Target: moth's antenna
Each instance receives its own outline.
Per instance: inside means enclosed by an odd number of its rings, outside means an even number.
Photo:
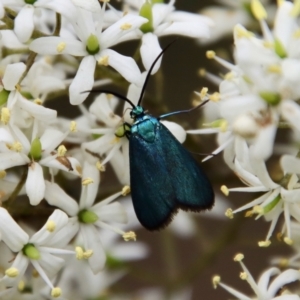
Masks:
[[[83,93],[88,93],[86,92],[93,93],[104,93],[113,95],[123,100],[128,103],[133,107],[131,108],[135,108],[135,106],[132,101],[131,101],[126,97],[122,95],[115,92],[109,91],[110,90],[105,90],[99,89],[101,90],[91,90],[80,92]]]
[[[139,106],[141,102],[145,92],[146,87],[150,77],[152,71],[155,65],[160,58],[163,54],[176,40],[175,38],[175,40],[168,44],[161,52],[154,61],[151,66],[148,72],[144,83],[142,89],[139,100],[137,105]]]

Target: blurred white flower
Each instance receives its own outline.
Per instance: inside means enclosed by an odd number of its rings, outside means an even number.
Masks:
[[[123,236],[126,241],[127,239],[127,233],[108,223],[112,222],[121,223],[127,223],[127,216],[125,211],[119,202],[110,203],[113,201],[123,193],[119,192],[95,204],[94,203],[97,196],[100,180],[99,170],[97,169],[95,164],[92,164],[86,161],[83,167],[83,174],[82,189],[79,204],[67,194],[57,184],[46,181],[45,199],[49,204],[63,209],[71,218],[69,224],[72,228],[73,236],[79,232],[78,243],[83,243],[85,251],[92,251],[92,255],[88,259],[92,271],[96,274],[102,270],[105,264],[106,256],[99,236],[98,229],[101,228],[109,229]]]
[[[227,212],[228,217],[232,217],[233,214],[250,209],[247,213],[247,216],[257,215],[256,219],[264,216],[267,221],[271,222],[265,241],[258,243],[263,247],[269,246],[271,237],[280,216],[283,212],[285,222],[281,233],[286,236],[282,239],[288,244],[293,244],[293,238],[291,228],[291,219],[300,220],[300,205],[299,207],[300,192],[297,174],[300,173],[300,159],[294,157],[290,155],[284,155],[281,160],[281,166],[285,176],[279,184],[273,182],[269,175],[264,161],[259,161],[247,153],[247,147],[244,147],[243,155],[239,156],[245,158],[240,161],[237,157],[234,161],[236,175],[249,187],[231,188],[227,192],[265,192],[264,194],[239,208],[233,211],[229,210]]]
[[[210,59],[214,59],[231,72],[225,75],[219,87],[220,94],[209,95],[211,99],[216,102],[215,107],[219,112],[220,119],[209,123],[209,129],[187,131],[191,134],[218,133],[220,147],[212,153],[216,154],[223,150],[226,162],[231,168],[235,155],[235,138],[245,139],[252,145],[251,150],[256,158],[266,160],[272,155],[275,136],[281,119],[285,120],[292,128],[299,131],[300,108],[296,101],[300,98],[300,89],[296,79],[300,77],[300,54],[299,39],[296,34],[300,29],[297,23],[298,7],[295,3],[284,1],[279,2],[274,23],[274,29],[272,33],[265,21],[266,13],[259,1],[253,1],[252,12],[260,23],[264,37],[256,37],[253,32],[247,31],[242,25],[236,25],[234,29],[235,56],[235,64],[230,63],[216,56],[213,51],[208,51],[207,55]]]
[[[217,0],[217,5],[208,6],[199,12],[202,15],[211,18],[214,23],[214,25],[211,31],[210,39],[200,39],[199,41],[201,44],[206,43],[212,43],[219,39],[223,38],[231,34],[233,29],[236,24],[241,24],[249,28],[257,26],[251,10],[251,0]],[[267,12],[270,17],[269,19],[272,20],[276,9],[274,4],[269,0],[261,0],[262,4],[266,7]]]
[[[213,284],[215,288],[219,285],[232,295],[237,299],[242,300],[298,300],[300,299],[299,295],[287,292],[282,289],[286,287],[286,285],[292,282],[300,280],[300,273],[298,270],[290,269],[281,272],[278,268],[272,267],[263,272],[258,281],[256,282],[249,271],[242,261],[244,257],[242,254],[237,254],[234,259],[236,261],[240,263],[242,270],[240,274],[240,279],[247,281],[250,286],[255,294],[254,296],[248,296],[229,286],[221,282],[220,276],[213,276]],[[272,276],[275,278],[271,281]]]
[[[157,37],[169,35],[179,35],[194,38],[209,38],[210,32],[209,27],[211,27],[213,23],[208,17],[182,11],[175,11],[175,0],[171,0],[166,4],[161,1],[131,0],[125,0],[124,11],[128,11],[133,14],[139,15],[144,17],[149,21],[139,27],[139,29],[132,31],[127,37],[133,39],[142,38],[142,44],[140,50],[140,52],[143,64],[146,70],[149,70],[153,62],[162,50]],[[115,21],[117,17],[123,14],[123,12],[117,12],[114,8],[108,12],[110,21]],[[152,74],[154,74],[159,69],[161,62],[161,58],[153,69]]]

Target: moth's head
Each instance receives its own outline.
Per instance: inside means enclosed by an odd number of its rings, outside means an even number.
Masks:
[[[131,118],[135,120],[137,118],[143,115],[144,114],[144,110],[143,107],[139,106],[135,106],[131,111],[130,114]]]

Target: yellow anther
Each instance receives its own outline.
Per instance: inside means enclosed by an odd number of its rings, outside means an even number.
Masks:
[[[251,10],[254,16],[257,20],[262,20],[267,19],[267,13],[261,2],[258,0],[252,0],[251,3]]]
[[[61,42],[57,45],[56,50],[58,53],[62,53],[66,47],[66,43],[65,42]]]
[[[121,25],[120,28],[122,30],[127,30],[131,28],[132,28],[132,24],[128,23],[125,23]]]
[[[258,244],[259,247],[264,247],[265,248],[270,246],[271,242],[272,241],[268,240],[266,241],[259,241]]]
[[[75,246],[76,258],[79,260],[83,259],[84,252],[82,248],[78,246],[76,248]]]
[[[96,164],[96,168],[101,172],[105,172],[106,168],[105,165],[102,164],[101,161],[97,161]]]
[[[276,73],[281,74],[282,70],[281,66],[279,65],[269,65],[267,69],[268,71],[272,73]]]
[[[107,54],[106,56],[100,57],[98,61],[99,66],[100,65],[107,66],[109,65],[109,57]]]
[[[23,147],[21,143],[17,141],[15,142],[11,145],[11,150],[18,152],[21,152],[23,149]]]
[[[62,290],[58,287],[56,287],[52,289],[51,292],[51,296],[55,298],[57,298],[61,296],[62,292]]]
[[[71,121],[70,124],[69,128],[70,132],[77,132],[77,125],[76,121]]]
[[[19,270],[17,268],[13,268],[13,267],[11,268],[7,268],[9,269],[5,270],[5,275],[6,275],[11,278],[14,278],[18,276],[19,274]]]
[[[293,245],[293,240],[288,237],[284,237],[283,241],[288,245]]]
[[[124,241],[136,241],[136,234],[132,231],[130,231],[125,233],[124,232],[123,237]]]
[[[10,111],[7,107],[3,107],[1,110],[1,122],[5,124],[5,125],[8,124],[8,123],[10,119]]]
[[[130,186],[127,185],[123,187],[122,190],[122,195],[124,196],[128,195],[131,191]]]
[[[220,94],[221,93],[216,92],[212,94],[209,96],[209,99],[214,102],[219,102],[221,97]]]
[[[264,213],[264,209],[259,205],[257,205],[253,207],[253,213],[260,215],[263,215]]]
[[[204,100],[207,96],[208,88],[207,87],[203,87],[200,92],[200,96],[201,100]]]
[[[216,290],[218,284],[220,283],[221,279],[221,277],[219,275],[215,275],[212,279],[213,286]]]
[[[85,259],[89,259],[93,254],[93,250],[89,249],[91,250],[88,250],[84,252],[83,253],[83,258]]]
[[[226,185],[222,185],[220,189],[222,193],[226,196],[230,195],[229,194],[229,191]]]
[[[210,50],[206,52],[206,56],[208,59],[212,59],[215,58],[216,54],[214,51]]]
[[[0,179],[4,179],[5,178],[7,173],[6,172],[5,170],[0,170]]]
[[[199,76],[204,77],[206,74],[206,69],[202,68],[200,70],[199,68],[198,74]]]
[[[280,259],[279,264],[278,264],[280,268],[285,268],[289,266],[289,260],[285,258],[281,258],[283,259]]]
[[[34,103],[38,105],[42,105],[43,102],[42,101],[40,98],[37,98],[33,100]]]
[[[56,224],[53,220],[49,220],[46,224],[46,227],[47,231],[52,232],[54,232],[56,228]]]
[[[254,213],[253,210],[250,210],[245,212],[245,217],[252,217]]]
[[[234,217],[234,216],[233,212],[231,208],[228,208],[225,213],[225,216],[229,218],[229,219],[233,219]]]
[[[93,179],[88,177],[88,178],[83,179],[82,181],[82,185],[85,186],[90,185],[88,184],[94,183],[94,180]]]
[[[248,277],[247,273],[246,272],[242,272],[240,273],[240,277],[242,280],[246,280]]]
[[[24,290],[25,286],[25,282],[23,280],[19,281],[19,282],[17,287],[19,292],[22,292]]]
[[[234,261],[237,262],[239,262],[243,260],[244,259],[244,255],[241,253],[237,254],[234,258]]]
[[[65,155],[67,151],[66,147],[64,145],[60,145],[58,148],[57,152],[58,156],[65,156]]]

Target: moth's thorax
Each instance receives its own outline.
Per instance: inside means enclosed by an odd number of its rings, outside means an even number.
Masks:
[[[143,114],[135,118],[135,121],[131,128],[131,133],[132,137],[137,135],[143,139],[147,142],[151,143],[155,141],[156,133],[157,130],[161,124],[158,120],[150,115],[147,115]]]

